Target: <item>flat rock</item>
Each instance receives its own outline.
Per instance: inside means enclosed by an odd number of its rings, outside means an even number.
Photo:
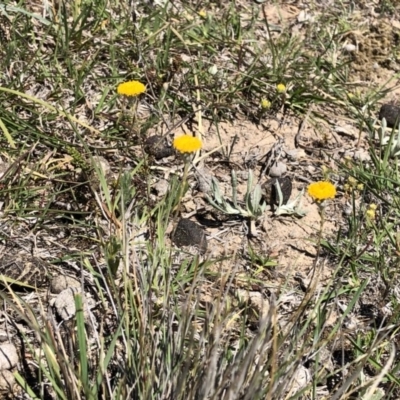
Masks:
[[[59,317],[64,320],[68,320],[75,316],[76,312],[75,299],[75,295],[81,292],[80,288],[73,287],[69,287],[58,294],[56,298],[51,301],[51,304],[54,309]],[[84,308],[85,319],[87,318],[90,308],[92,308],[85,295],[82,293],[82,297]]]
[[[178,247],[187,246],[197,246],[203,254],[207,249],[207,241],[206,236],[202,227],[189,219],[181,218],[178,223],[176,228],[172,236],[172,240]]]
[[[167,139],[164,137],[159,135],[155,135],[149,137],[145,140],[144,147],[145,152],[153,157],[158,160],[164,158],[171,156],[174,152],[173,148],[169,145]]]

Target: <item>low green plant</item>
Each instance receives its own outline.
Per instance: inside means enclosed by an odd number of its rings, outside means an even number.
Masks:
[[[304,195],[304,189],[300,191],[294,200],[283,205],[283,196],[279,181],[277,181],[276,184],[277,194],[278,192],[279,203],[277,208],[274,213],[276,215],[293,215],[299,217],[305,216],[307,212],[301,208],[303,195]]]
[[[237,215],[245,218],[249,218],[254,220],[261,216],[269,207],[262,198],[262,190],[260,185],[256,184],[253,190],[253,184],[254,178],[252,170],[249,170],[246,193],[243,200],[244,207],[238,204],[237,183],[237,178],[236,173],[233,169],[231,175],[232,198],[228,200],[223,196],[220,189],[218,181],[214,176],[212,180],[212,196],[207,196],[209,203],[222,213],[230,215]],[[276,185],[279,201],[278,207],[274,212],[275,215],[293,215],[298,217],[302,217],[306,215],[306,211],[301,209],[302,200],[304,189],[299,193],[294,200],[286,204],[283,203],[283,195],[278,181]]]
[[[387,153],[390,158],[397,158],[400,154],[400,124],[396,131],[394,127],[388,137],[387,133],[387,122],[384,117],[381,122],[381,125],[377,132],[378,132],[379,143],[382,148],[388,148],[388,153]],[[370,136],[374,137],[374,131],[372,131]]]
[[[244,207],[240,206],[238,202],[237,183],[237,177],[236,173],[233,169],[231,173],[232,196],[232,200],[226,200],[224,196],[221,193],[218,180],[214,177],[212,179],[212,196],[206,196],[210,204],[222,213],[230,215],[238,215],[244,218],[256,219],[262,215],[267,208],[267,204],[262,199],[262,192],[260,184],[256,184],[253,190],[253,182],[254,178],[252,170],[249,170],[247,184],[247,188],[243,203],[244,203]]]

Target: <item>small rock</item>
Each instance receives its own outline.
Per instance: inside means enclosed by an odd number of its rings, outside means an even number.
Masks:
[[[357,160],[364,162],[370,160],[370,155],[368,151],[362,149],[358,149],[360,150],[355,151],[354,155],[354,159]]]
[[[270,177],[280,177],[286,173],[287,169],[287,167],[285,163],[279,162],[277,163],[275,163],[271,168],[269,172]]]
[[[153,157],[158,160],[164,158],[171,156],[174,152],[173,148],[169,145],[167,140],[164,136],[155,135],[149,137],[145,140],[144,147],[145,152]]]
[[[347,44],[343,46],[343,50],[346,52],[351,53],[356,51],[357,47],[355,45],[351,44]]]
[[[312,22],[314,20],[314,16],[313,18],[310,13],[309,14],[306,10],[302,10],[298,15],[297,20],[301,23],[308,21]]]
[[[328,371],[332,371],[334,370],[334,366],[332,354],[326,347],[322,347],[318,352],[318,355],[314,357],[314,361],[317,357],[318,358],[320,366],[326,368],[324,369]]]
[[[178,223],[172,237],[172,241],[179,247],[186,246],[197,246],[203,254],[207,249],[207,241],[206,236],[202,227],[189,219],[181,218]]]
[[[304,149],[295,149],[285,150],[286,155],[288,159],[295,161],[305,157],[306,155]]]
[[[183,62],[190,64],[192,63],[192,58],[193,60],[192,56],[187,55],[185,54],[181,54],[180,57],[181,58]]]
[[[169,185],[168,181],[164,179],[161,179],[153,186],[159,197],[160,196],[164,196],[168,191]]]
[[[6,331],[2,330],[0,330],[0,342],[4,342],[9,340],[9,335]]]
[[[346,328],[347,329],[355,331],[360,325],[360,319],[355,315],[349,314],[346,318],[344,325]]]
[[[314,174],[316,172],[316,168],[314,166],[310,165],[307,167],[307,171],[311,174]]]
[[[58,316],[64,320],[68,320],[75,316],[76,312],[75,301],[75,295],[80,293],[80,288],[73,287],[69,287],[58,294],[58,296],[50,302],[52,307],[54,307]],[[85,319],[88,315],[89,309],[93,307],[91,306],[83,293],[82,298],[84,306]]]
[[[81,286],[81,282],[80,282],[76,279],[72,277],[63,275],[59,275],[54,277],[53,277],[50,283],[50,292],[54,294],[58,294],[69,287],[73,287],[80,288]]]
[[[349,124],[344,124],[342,125],[338,125],[334,126],[334,131],[340,135],[346,136],[349,137],[354,140],[356,137],[354,127]]]
[[[353,207],[352,204],[348,203],[346,203],[343,209],[343,211],[344,215],[348,216],[352,215],[353,211]]]
[[[7,370],[4,370],[0,371],[0,391],[5,391],[9,393],[13,393],[14,391],[14,387],[16,384],[14,375],[11,371]]]
[[[94,155],[93,160],[96,165],[102,172],[105,177],[106,177],[110,174],[111,170],[111,168],[110,164],[104,157],[100,156],[95,156]]]
[[[104,157],[98,156],[94,156],[93,161],[94,167],[88,176],[89,182],[93,189],[97,191],[101,186],[101,181],[100,177],[101,175],[105,177],[108,182],[112,179],[112,172],[110,164]]]
[[[196,170],[195,175],[198,182],[198,190],[207,195],[208,194],[210,195],[212,192],[212,180],[213,176],[211,172],[207,168],[203,168]]]
[[[311,380],[311,374],[309,370],[302,365],[299,365],[294,372],[289,390],[289,392],[290,396],[298,393],[308,385],[308,384]]]
[[[385,118],[387,123],[387,126],[392,128],[399,125],[400,119],[400,107],[390,104],[383,104],[379,112],[379,118],[381,121],[384,117]]]
[[[17,350],[15,346],[11,343],[5,343],[0,345],[0,370],[9,369],[10,369],[16,366],[19,360]]]

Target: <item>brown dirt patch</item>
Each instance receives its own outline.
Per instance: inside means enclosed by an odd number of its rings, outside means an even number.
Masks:
[[[321,165],[330,165],[330,161],[323,162],[312,153],[308,154],[303,149],[295,147],[294,142],[298,129],[299,121],[294,117],[285,118],[283,123],[279,117],[265,121],[261,126],[240,119],[233,124],[221,123],[217,127],[205,122],[203,128],[204,149],[206,153],[222,146],[227,152],[231,149],[229,161],[221,162],[221,150],[204,159],[204,164],[220,182],[227,198],[231,198],[231,181],[230,168],[234,169],[238,176],[238,198],[243,200],[246,190],[247,169],[252,169],[255,177],[259,177],[266,155],[279,138],[284,139],[284,150],[289,153],[293,152],[298,154],[298,158],[293,159],[283,156],[282,160],[287,166],[287,174],[293,181],[292,201],[301,190],[305,190],[309,182],[321,177]],[[256,223],[256,236],[248,239],[244,221],[227,221],[217,228],[206,228],[209,240],[209,254],[214,258],[226,256],[235,258],[235,255],[246,253],[250,247],[260,254],[275,260],[277,264],[275,276],[287,277],[299,272],[307,276],[312,269],[316,253],[316,241],[320,227],[320,218],[318,207],[304,193],[302,209],[307,211],[306,217],[281,216],[277,217],[269,210]],[[199,209],[214,210],[193,186],[193,191],[185,197],[183,207],[187,217],[192,215]],[[336,230],[336,222],[328,217],[324,227],[324,237],[333,234]],[[303,137],[309,137],[309,141],[318,140],[320,135],[315,129],[309,127],[303,131]],[[339,200],[336,204],[332,204],[326,209],[328,216],[342,206]],[[270,178],[263,176],[258,179],[261,184]]]

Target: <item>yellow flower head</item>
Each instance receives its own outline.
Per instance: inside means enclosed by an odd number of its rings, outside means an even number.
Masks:
[[[204,10],[200,10],[198,13],[199,16],[203,18],[206,18],[207,14],[205,10],[203,9]]]
[[[364,184],[362,183],[358,183],[357,186],[357,190],[362,191],[364,188]]]
[[[357,181],[354,177],[349,176],[347,180],[347,182],[350,186],[354,187],[356,186],[358,182]]]
[[[371,209],[369,209],[366,211],[366,215],[367,219],[371,220],[375,219],[376,213],[375,215],[375,210]]]
[[[281,93],[285,93],[286,91],[286,87],[283,83],[279,83],[276,87],[276,91],[281,94]]]
[[[123,95],[133,97],[137,96],[146,91],[146,89],[145,85],[138,81],[128,81],[118,85],[117,89],[117,93],[121,95]]]
[[[376,210],[378,206],[376,204],[372,203],[369,205],[369,209],[373,210],[374,212]]]
[[[262,99],[260,103],[262,109],[269,109],[271,106],[271,102],[267,99]]]
[[[308,187],[308,194],[315,200],[319,202],[325,200],[325,199],[334,198],[336,194],[336,190],[335,186],[331,183],[326,181],[318,181],[320,182],[311,183]]]
[[[196,137],[194,137],[190,135],[183,135],[174,139],[173,146],[175,149],[181,153],[191,153],[201,149],[202,145],[202,143],[200,139]]]

